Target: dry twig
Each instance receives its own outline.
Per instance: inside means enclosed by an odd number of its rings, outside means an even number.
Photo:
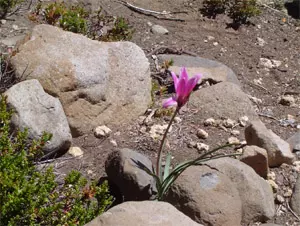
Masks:
[[[297,218],[298,221],[300,221],[300,217],[293,211],[289,205],[288,200],[286,200],[286,205],[289,211],[293,214],[295,218]]]
[[[197,54],[186,50],[180,49],[176,49],[169,47],[165,46],[161,46],[156,48],[145,56],[149,57],[153,55],[160,54],[166,54],[164,53],[172,54],[176,54],[180,55],[184,54],[196,57],[198,56]]]
[[[148,16],[152,16],[158,19],[165,20],[171,20],[183,22],[186,20],[178,18],[162,17],[156,15],[162,15],[164,16],[173,14],[178,13],[187,13],[185,12],[167,12],[165,11],[161,12],[150,10],[135,6],[132,4],[122,0],[119,0],[119,4],[120,3],[124,5],[130,9],[134,11]]]

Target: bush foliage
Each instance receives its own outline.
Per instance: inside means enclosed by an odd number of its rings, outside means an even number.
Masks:
[[[83,225],[102,213],[111,204],[112,199],[108,192],[108,186],[106,182],[97,187],[95,182],[88,184],[86,179],[77,171],[73,171],[66,176],[62,185],[59,185],[53,172],[53,168],[49,167],[42,170],[38,170],[34,162],[41,156],[42,148],[49,139],[51,139],[51,135],[45,133],[38,141],[30,141],[27,137],[27,130],[19,131],[14,135],[10,129],[10,121],[13,112],[7,108],[6,98],[1,95],[0,106],[0,225],[14,226],[27,225]]]
[[[21,0],[0,0],[0,19],[5,18],[6,15],[17,5],[23,1]]]
[[[203,8],[201,9],[202,13],[206,16],[215,18],[217,14],[221,14],[226,13],[233,19],[233,23],[243,24],[248,22],[248,18],[261,14],[256,0],[204,0],[203,4]]]
[[[102,9],[98,10],[94,13],[86,11],[83,6],[79,5],[73,5],[69,6],[64,3],[53,2],[46,5],[38,4],[34,12],[32,12],[29,16],[30,19],[38,22],[45,23],[52,25],[59,26],[65,30],[70,31],[76,33],[80,33],[87,36],[92,39],[102,41],[115,41],[130,40],[134,31],[128,23],[128,21],[121,17],[114,17],[102,14]]]

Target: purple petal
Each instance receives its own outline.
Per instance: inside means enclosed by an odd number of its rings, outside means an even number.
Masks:
[[[173,97],[166,99],[163,103],[163,107],[165,108],[176,105],[177,103],[176,98],[174,97]]]
[[[196,75],[190,79],[189,80],[187,83],[185,90],[185,94],[188,95],[190,94],[198,82],[202,76],[201,74],[198,74]]]
[[[175,92],[177,90],[178,82],[179,81],[177,75],[173,72],[171,72],[172,77],[174,82]]]
[[[184,96],[185,94],[186,87],[187,81],[188,80],[183,79],[179,79],[179,81],[177,85],[176,92],[178,99],[180,96]]]
[[[188,79],[188,75],[185,67],[182,67],[181,70],[179,79],[181,79],[179,80],[183,79],[187,81]]]

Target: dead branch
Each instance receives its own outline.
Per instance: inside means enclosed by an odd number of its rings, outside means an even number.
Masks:
[[[177,12],[171,13],[173,12],[167,12],[165,11],[161,12],[150,10],[135,6],[134,5],[122,0],[117,1],[130,9],[134,11],[145,15],[154,17],[161,20],[170,20],[183,22],[186,20],[178,18],[162,17],[161,17],[157,15],[161,15],[165,16],[168,15],[182,13],[186,13],[184,12]]]
[[[145,56],[149,57],[153,55],[162,54],[173,54],[182,55],[184,54],[196,57],[198,56],[197,54],[186,50],[180,49],[176,49],[169,47],[165,46],[161,46],[157,48],[156,48]]]
[[[286,200],[286,205],[289,211],[293,214],[295,218],[297,218],[298,221],[300,221],[300,217],[292,210],[288,202],[288,200]]]

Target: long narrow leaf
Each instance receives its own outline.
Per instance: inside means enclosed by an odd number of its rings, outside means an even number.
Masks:
[[[166,159],[166,161],[164,171],[163,180],[165,180],[165,179],[169,174],[170,167],[171,161],[171,157],[173,156],[169,153],[168,152]]]

